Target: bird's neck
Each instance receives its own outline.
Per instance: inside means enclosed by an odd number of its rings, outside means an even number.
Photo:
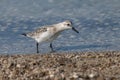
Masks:
[[[59,23],[60,24],[55,24],[54,29],[55,27],[55,31],[59,32],[60,30],[60,32],[66,30],[66,29],[63,25]]]

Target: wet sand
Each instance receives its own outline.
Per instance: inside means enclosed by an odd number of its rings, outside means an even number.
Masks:
[[[120,52],[114,51],[107,51],[105,52],[70,52],[58,53],[40,54],[23,54],[15,55],[17,54],[11,55],[0,55],[0,80],[120,80]]]

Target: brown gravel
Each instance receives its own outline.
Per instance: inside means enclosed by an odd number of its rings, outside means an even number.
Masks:
[[[14,55],[0,55],[0,80],[120,80],[120,52],[113,51],[111,51],[106,52],[74,52],[68,53],[70,52],[62,53],[56,53],[42,54],[38,54]]]

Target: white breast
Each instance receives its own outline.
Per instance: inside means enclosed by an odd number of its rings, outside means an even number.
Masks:
[[[35,40],[40,43],[48,40],[53,34],[52,34],[48,31],[43,33],[42,33],[37,36],[36,36]]]

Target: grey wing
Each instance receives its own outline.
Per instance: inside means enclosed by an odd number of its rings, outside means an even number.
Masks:
[[[27,36],[30,37],[34,38],[35,37],[42,33],[47,31],[47,27],[43,27],[39,28],[36,30],[32,32],[27,33]]]
[[[42,27],[40,28],[39,28],[34,32],[39,33],[46,32],[47,31],[47,27]]]

